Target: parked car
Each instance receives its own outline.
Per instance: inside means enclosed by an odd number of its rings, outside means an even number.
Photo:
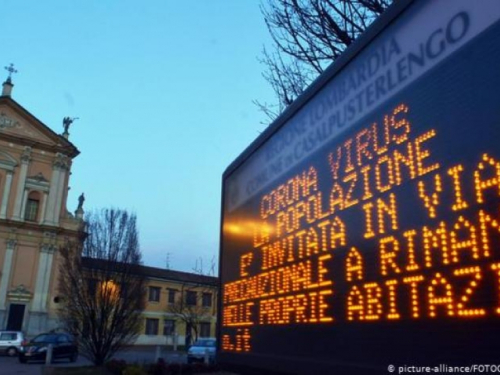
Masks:
[[[0,352],[9,356],[16,356],[20,350],[21,346],[25,341],[23,332],[17,331],[0,331]]]
[[[188,349],[187,358],[187,363],[200,362],[204,362],[206,353],[208,353],[208,357],[209,363],[215,363],[216,347],[216,340],[211,338],[203,338],[198,340]]]
[[[45,333],[37,336],[21,347],[19,354],[19,360],[21,363],[25,363],[29,360],[45,360],[49,344],[52,344],[53,348],[52,358],[55,359],[68,358],[71,362],[75,362],[78,357],[78,348],[76,342],[72,336],[66,333]]]

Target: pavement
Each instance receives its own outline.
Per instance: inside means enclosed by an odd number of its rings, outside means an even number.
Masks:
[[[35,361],[24,364],[20,363],[17,357],[0,356],[0,375],[41,375],[42,367],[45,363],[41,361]],[[156,347],[152,347],[132,347],[123,351],[118,352],[113,358],[122,359],[129,363],[154,363],[156,352]],[[62,367],[87,366],[92,365],[89,360],[80,355],[78,359],[75,363],[71,363],[66,359],[56,360],[51,366]],[[182,352],[174,352],[162,350],[160,356],[168,362],[186,363],[186,354]]]

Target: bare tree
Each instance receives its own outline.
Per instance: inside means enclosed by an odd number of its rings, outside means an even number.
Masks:
[[[182,282],[177,297],[173,303],[169,303],[167,307],[167,312],[173,315],[179,320],[183,322],[187,328],[187,332],[190,329],[193,335],[192,339],[196,341],[200,334],[199,330],[202,323],[209,322],[212,316],[216,315],[217,295],[217,291],[218,281],[213,275],[215,271],[215,258],[212,259],[210,268],[208,272],[204,274],[202,258],[198,258],[193,269],[195,273],[190,279]]]
[[[213,297],[216,292],[215,286],[200,285],[183,283],[179,291],[180,294],[174,303],[168,305],[167,312],[176,316],[176,318],[184,323],[189,331],[190,329],[193,336],[191,340],[195,341],[199,338],[200,331],[199,331],[201,323],[209,322],[211,317],[215,314],[214,309],[215,302],[213,302]],[[212,300],[210,306],[204,306],[204,295],[209,295]]]
[[[278,101],[277,105],[253,101],[272,121],[304,91],[306,87],[350,45],[391,4],[393,0],[267,0],[267,5],[261,5],[261,10],[273,41],[273,51],[269,52],[265,47],[260,60],[265,67],[263,75],[273,89]]]
[[[64,299],[64,305],[59,311],[59,316],[68,331],[77,337],[81,351],[97,365],[101,365],[120,349],[130,344],[136,339],[142,324],[141,313],[144,307],[145,287],[145,278],[140,271],[141,256],[135,215],[119,209],[105,209],[86,216],[85,226],[82,230],[82,240],[81,244],[70,243],[61,250],[60,291]]]

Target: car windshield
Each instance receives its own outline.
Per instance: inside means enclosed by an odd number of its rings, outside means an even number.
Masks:
[[[202,347],[215,347],[215,340],[199,340],[195,342],[193,346]]]
[[[42,334],[32,339],[32,342],[35,343],[56,343],[57,339],[57,335]]]

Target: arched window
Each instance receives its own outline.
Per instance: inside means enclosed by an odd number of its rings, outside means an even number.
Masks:
[[[29,193],[26,205],[25,216],[25,220],[28,221],[36,222],[38,217],[38,213],[40,204],[40,195],[37,191],[33,191]]]

